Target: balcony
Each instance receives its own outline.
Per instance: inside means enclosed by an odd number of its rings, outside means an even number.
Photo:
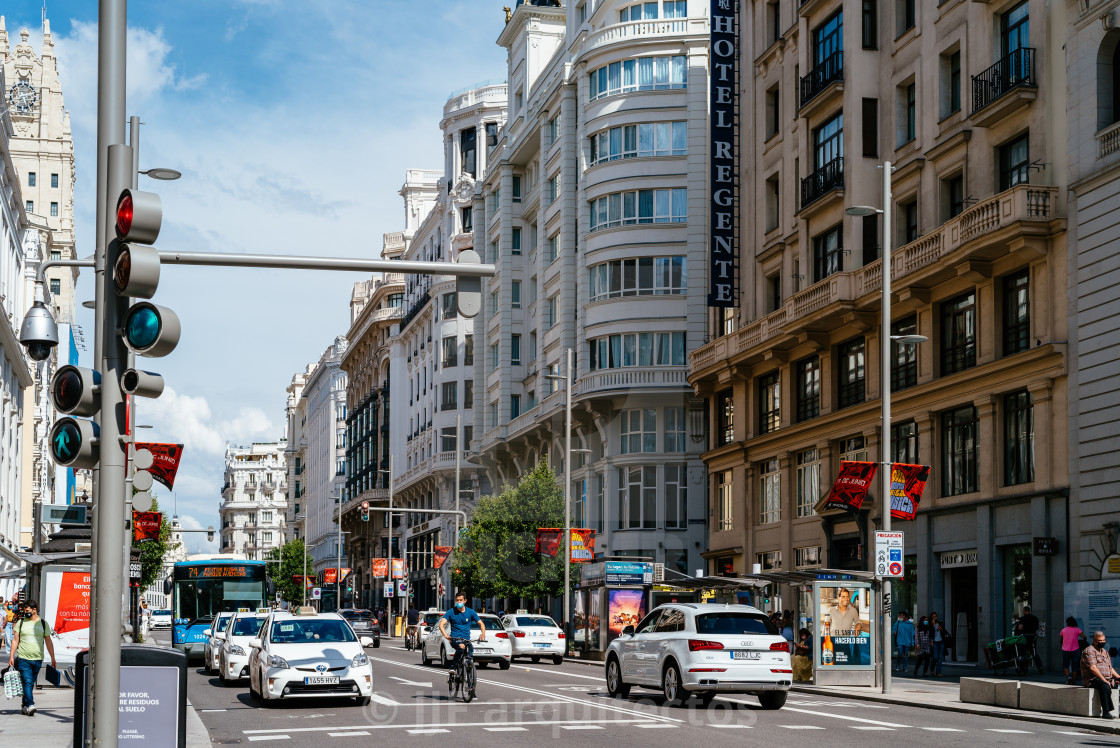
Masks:
[[[235,487],[232,483],[228,483],[223,485],[222,489],[221,494],[225,499],[232,499],[235,493]]]
[[[1005,56],[979,75],[972,77],[972,120],[977,126],[988,127],[995,124],[1017,110],[1030,104],[1037,96],[1037,78],[1035,72],[1035,50],[1031,48],[1020,48]]]
[[[687,388],[687,370],[683,367],[635,367],[627,368],[602,370],[590,373],[576,381],[574,385],[574,394],[575,398],[603,395],[610,395],[624,393],[634,390],[670,390]]]
[[[269,481],[265,481],[259,486],[264,494],[269,495],[275,493],[276,487],[275,483]]]
[[[843,52],[838,50],[823,60],[807,74],[800,79],[800,96],[799,105],[802,109],[833,83],[843,83]]]
[[[844,186],[844,171],[843,158],[839,157],[828,162],[805,178],[801,180],[801,209],[803,210],[832,190],[842,190]]]
[[[630,40],[644,40],[690,33],[708,35],[707,18],[675,18],[673,19],[663,19],[634,21],[606,26],[589,34],[581,50],[581,54],[585,54],[605,45]]]

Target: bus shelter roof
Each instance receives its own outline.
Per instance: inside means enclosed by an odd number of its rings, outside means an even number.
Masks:
[[[665,584],[689,590],[708,589],[731,591],[753,588],[760,589],[773,584],[787,584],[797,586],[809,585],[818,581],[833,581],[837,582],[852,581],[875,582],[875,577],[872,572],[828,569],[815,569],[794,571],[769,571],[735,577],[714,576],[692,577],[672,571],[672,579],[669,578],[669,570],[666,570]]]

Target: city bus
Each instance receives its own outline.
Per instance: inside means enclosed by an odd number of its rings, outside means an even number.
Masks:
[[[204,633],[219,612],[257,609],[267,606],[272,596],[272,584],[267,578],[265,561],[226,559],[190,560],[175,563],[171,575],[165,583],[171,602],[173,620],[172,633],[173,647],[186,653],[188,657],[202,657],[207,637]]]

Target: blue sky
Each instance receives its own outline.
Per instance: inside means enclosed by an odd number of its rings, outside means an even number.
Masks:
[[[402,229],[404,213],[399,191],[406,168],[443,169],[439,121],[448,93],[478,81],[506,77],[505,52],[494,43],[505,22],[500,1],[422,3],[403,0],[326,1],[242,0],[134,1],[129,4],[128,114],[141,116],[141,169],[164,165],[183,171],[183,179],[171,183],[142,180],[140,188],[160,192],[165,207],[160,249],[378,257],[383,233]],[[285,389],[294,373],[317,359],[335,336],[347,331],[350,288],[360,274],[168,268],[154,301],[176,310],[184,326],[180,345],[168,358],[147,360],[146,368],[163,373],[169,389],[160,400],[140,402],[137,421],[155,426],[144,437],[187,445],[176,489],[178,512],[187,527],[217,525],[225,441],[242,444],[279,438],[284,430]],[[95,182],[96,2],[49,2],[47,9],[75,139],[78,181],[75,199],[79,257],[92,254]],[[20,1],[3,8],[9,34],[17,40],[21,25],[30,28],[38,52],[41,3]],[[79,301],[94,297],[90,273],[78,280]],[[79,318],[92,348],[92,313]],[[198,550],[203,536],[194,536],[188,546]],[[168,510],[171,496],[159,496]]]

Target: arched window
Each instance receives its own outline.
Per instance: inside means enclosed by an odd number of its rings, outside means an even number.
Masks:
[[[1120,120],[1120,30],[1111,30],[1105,36],[1098,51],[1097,60],[1097,97],[1098,107],[1097,130],[1109,127]]]

